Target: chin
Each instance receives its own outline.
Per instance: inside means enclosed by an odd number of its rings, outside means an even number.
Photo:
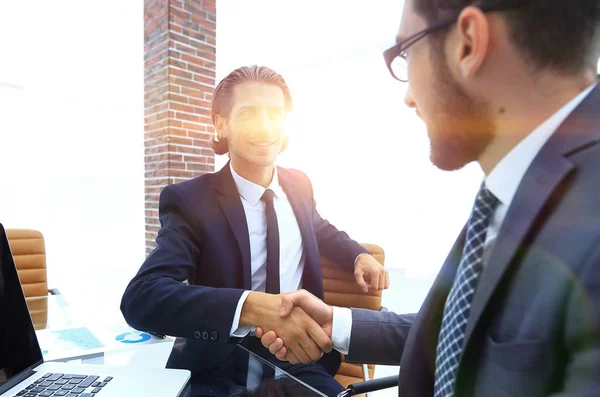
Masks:
[[[459,136],[452,136],[442,139],[435,139],[430,137],[430,141],[431,145],[430,150],[430,160],[436,167],[444,171],[453,171],[461,169],[466,165],[474,161],[476,161],[479,155],[479,150],[476,150],[470,145],[468,140],[466,141]]]
[[[454,171],[459,170],[469,163],[474,160],[461,160],[455,156],[449,153],[438,153],[432,149],[430,155],[430,159],[433,164],[439,169],[445,171]]]
[[[252,164],[256,166],[264,167],[268,167],[274,165],[276,157],[277,156],[272,156],[268,155],[270,156],[253,156],[252,158],[248,158],[247,161]]]

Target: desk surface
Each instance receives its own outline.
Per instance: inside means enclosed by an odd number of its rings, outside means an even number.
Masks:
[[[60,295],[37,298],[28,298],[27,302],[32,315],[40,343],[46,359],[56,359],[63,361],[81,357],[85,363],[153,369],[164,368],[175,338],[169,337],[162,339],[133,329],[120,320],[112,320],[107,324],[101,319],[94,320],[88,316],[76,316],[70,311],[68,303]],[[223,391],[223,395],[240,397],[247,396],[321,396],[325,396],[284,371],[277,369],[276,379],[265,379],[257,390],[250,392],[241,386],[230,385],[228,391]],[[88,350],[82,354],[76,352],[69,342],[70,338],[76,339],[77,343]],[[261,359],[263,366],[273,366]],[[58,347],[64,350],[57,354]],[[250,354],[240,347],[246,355]],[[44,311],[46,312],[44,316],[39,315]],[[102,346],[97,346],[97,341]],[[62,353],[63,359],[59,359]]]

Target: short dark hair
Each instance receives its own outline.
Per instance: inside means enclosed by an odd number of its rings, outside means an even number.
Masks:
[[[434,23],[452,13],[457,13],[469,5],[486,4],[490,2],[510,5],[509,9],[504,11],[513,42],[525,58],[537,69],[552,69],[567,73],[578,73],[590,67],[596,72],[598,59],[600,55],[600,0],[485,0],[481,1],[465,0],[413,0],[415,10],[426,19],[427,23]],[[433,40],[445,37],[444,30],[432,36]]]
[[[268,67],[254,65],[239,67],[226,76],[217,86],[214,91],[211,104],[212,116],[212,121],[216,130],[216,116],[229,117],[233,104],[233,93],[236,85],[247,82],[258,82],[276,85],[283,91],[285,104],[285,110],[287,114],[293,110],[293,104],[289,88],[282,76]],[[228,153],[228,143],[226,138],[217,138],[218,131],[215,131],[215,135],[210,139],[211,146],[217,155]]]

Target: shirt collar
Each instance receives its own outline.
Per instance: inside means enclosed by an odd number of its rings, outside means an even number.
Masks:
[[[575,108],[581,103],[594,87],[596,82],[566,104],[538,127],[514,147],[494,168],[487,177],[485,181],[486,186],[503,205],[509,206],[512,201],[520,183],[530,165],[546,142]]]
[[[230,170],[239,194],[245,200],[253,206],[257,205],[266,190],[266,188],[248,180],[239,175],[234,169],[230,161]],[[268,188],[274,192],[276,197],[282,197],[283,192],[279,184],[278,173],[277,167],[274,167],[274,171],[272,180]]]

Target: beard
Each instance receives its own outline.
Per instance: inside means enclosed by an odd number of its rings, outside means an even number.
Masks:
[[[482,99],[474,97],[465,91],[452,76],[447,66],[444,55],[443,47],[431,51],[432,62],[434,70],[434,85],[437,97],[434,103],[434,113],[431,121],[427,125],[431,148],[430,153],[430,159],[435,166],[446,171],[458,170],[473,161],[477,161],[494,137],[495,129],[489,103]]]

